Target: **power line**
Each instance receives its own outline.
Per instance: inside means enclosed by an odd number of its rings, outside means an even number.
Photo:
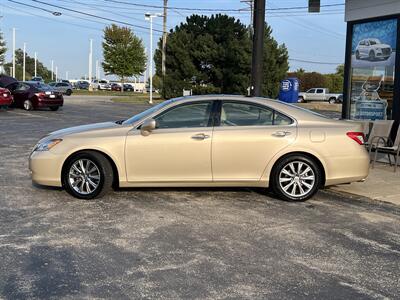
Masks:
[[[104,20],[129,26],[134,27],[135,27],[148,30],[148,28],[144,26],[132,24],[127,22],[117,20],[105,17],[103,17],[88,13],[72,9],[57,5],[46,3],[42,1],[36,0],[31,0],[31,1],[45,5],[56,8],[61,9],[88,16],[95,18]],[[163,31],[161,30],[155,29],[153,30],[159,32],[163,33]],[[14,0],[7,0],[11,2],[17,2]],[[36,8],[38,7],[32,6]],[[23,3],[18,3],[21,4]]]
[[[213,8],[199,8],[179,7],[168,6],[165,8],[173,10],[200,11],[215,12],[239,12],[244,10],[242,9],[235,9]],[[160,9],[164,8],[163,6],[155,5],[136,3],[129,2],[117,0],[105,0],[103,1],[133,6],[145,7],[150,8],[156,8]],[[295,7],[291,7],[271,8],[265,10],[267,11],[287,10],[302,9],[308,9],[308,6],[293,6]],[[338,3],[334,4],[329,4],[321,5],[321,7],[330,7],[343,6],[346,4],[342,3]]]
[[[287,60],[291,61],[307,63],[315,64],[328,65],[339,65],[344,63],[342,62],[325,62],[317,61],[305,60],[293,58],[290,58]]]

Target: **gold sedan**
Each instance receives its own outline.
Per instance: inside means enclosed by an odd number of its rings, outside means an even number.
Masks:
[[[363,145],[364,139],[360,125],[354,122],[333,120],[289,104],[263,98],[250,98],[239,96],[214,95],[208,96],[185,97],[166,101],[124,121],[100,123],[70,128],[54,132],[39,141],[30,155],[29,163],[33,182],[43,185],[63,187],[73,196],[84,199],[99,197],[114,186],[125,187],[210,187],[214,186],[269,187],[281,198],[287,200],[305,200],[313,196],[320,187],[363,180],[367,177],[369,169],[369,156]]]

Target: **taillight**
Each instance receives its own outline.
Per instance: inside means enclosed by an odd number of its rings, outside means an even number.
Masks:
[[[355,141],[360,145],[363,145],[365,142],[365,138],[364,133],[360,132],[347,132],[347,136],[354,140]]]
[[[35,94],[38,98],[45,98],[46,96],[47,95],[43,92],[40,92]]]

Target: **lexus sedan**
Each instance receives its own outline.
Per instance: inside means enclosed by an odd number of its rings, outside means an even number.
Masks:
[[[332,120],[290,104],[268,99],[223,95],[210,95],[178,98],[163,102],[129,119],[68,128],[51,133],[39,141],[30,155],[29,164],[33,182],[42,185],[61,187],[77,198],[88,199],[102,196],[114,186],[125,187],[255,187],[270,188],[281,198],[287,200],[305,200],[313,196],[320,187],[360,181],[367,177],[369,169],[369,156],[363,145],[364,137],[360,125],[354,122]]]
[[[49,108],[53,111],[57,111],[59,107],[63,106],[63,97],[61,92],[54,91],[51,87],[45,84],[38,82],[19,82],[15,81],[7,87],[11,92],[14,98],[13,106],[23,108],[28,111],[31,110],[43,108]]]

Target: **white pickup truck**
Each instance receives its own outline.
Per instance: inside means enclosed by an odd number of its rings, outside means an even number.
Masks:
[[[326,88],[312,88],[304,92],[300,92],[298,98],[298,102],[319,101],[326,101],[333,104],[333,103],[340,102],[338,99],[343,94],[333,94],[328,92],[330,91]]]

